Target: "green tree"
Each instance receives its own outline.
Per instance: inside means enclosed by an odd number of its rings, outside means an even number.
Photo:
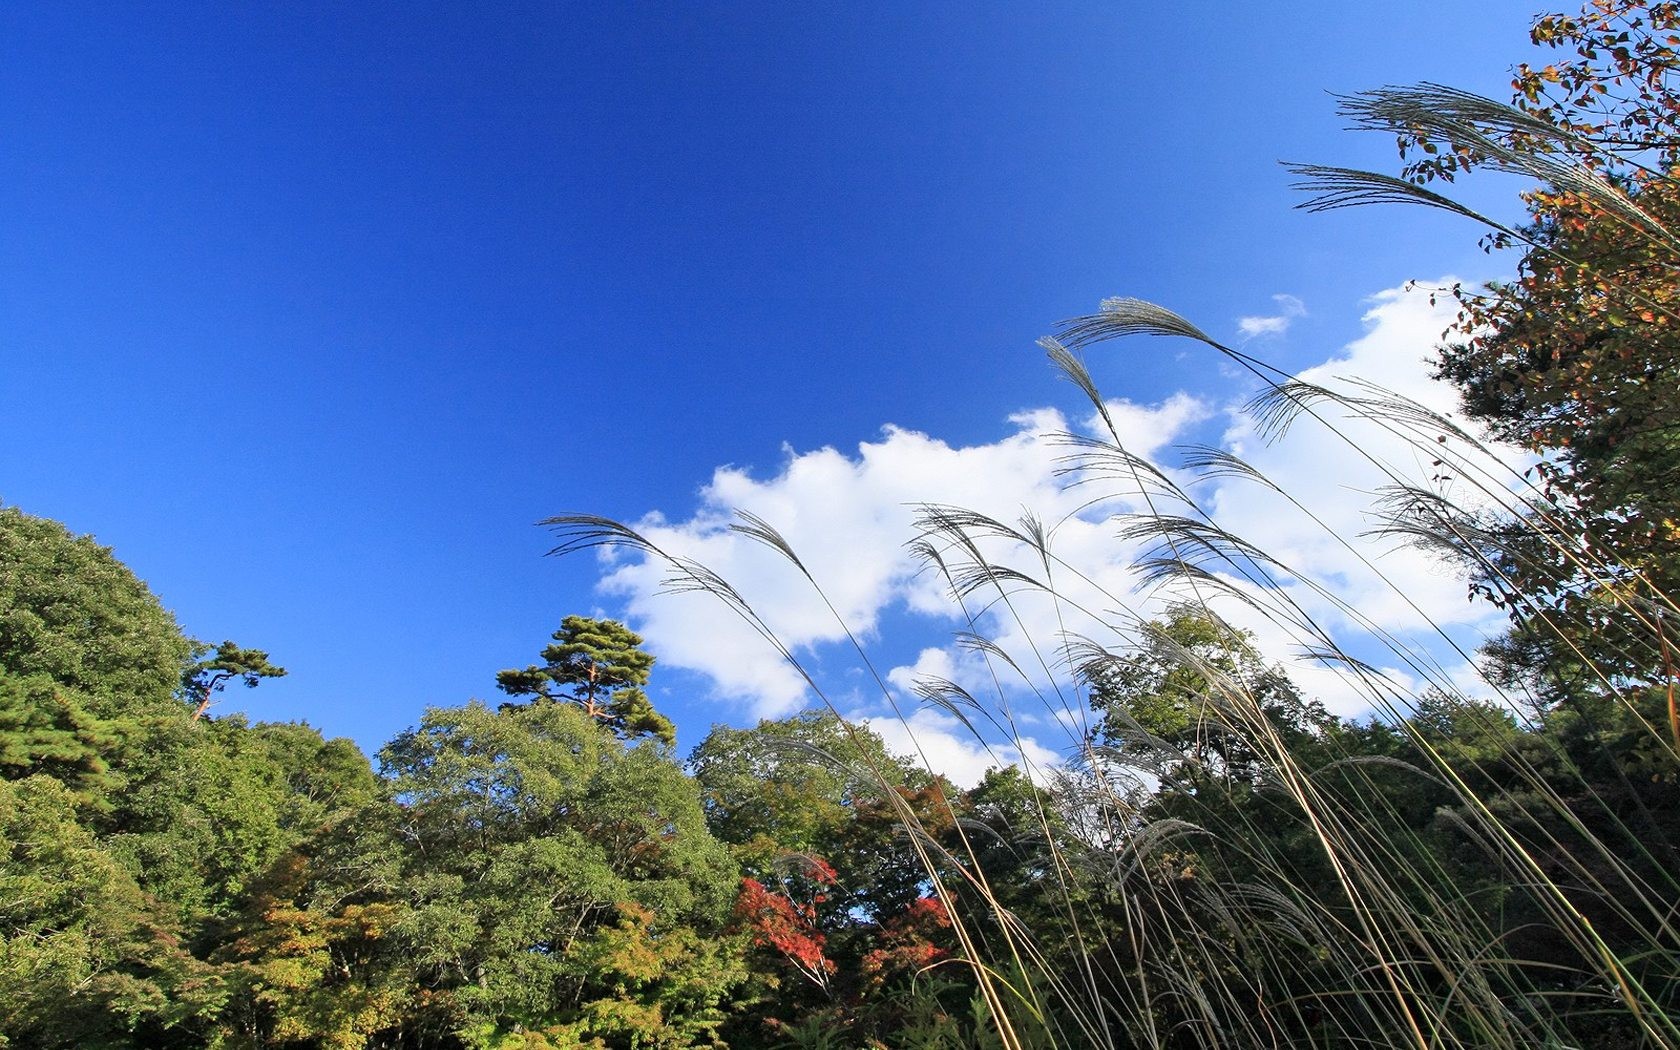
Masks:
[[[0,669],[21,676],[43,674],[88,696],[96,715],[108,715],[140,704],[165,702],[176,690],[192,647],[174,620],[143,583],[107,549],[86,536],[76,537],[59,523],[0,507]]]
[[[1055,850],[1075,839],[1062,813],[1071,800],[1035,783],[1017,766],[989,769],[978,784],[964,793],[957,807],[964,833],[960,850],[955,842],[952,846],[981,877],[957,882],[959,888],[983,884],[991,898],[1017,916],[1048,946],[1065,936],[1070,886],[1057,870]],[[991,910],[985,901],[974,901],[967,913],[986,916]]]
[[[374,777],[366,759],[349,740],[327,741],[310,726],[249,724],[239,716],[195,723],[183,705],[173,705],[167,712],[129,726],[110,758],[112,773],[122,781],[109,809],[93,822],[107,850],[125,863],[145,890],[175,909],[184,931],[204,931],[237,912],[250,886],[292,846],[374,793]]]
[[[397,737],[379,755],[386,781],[384,797],[328,829],[281,864],[253,896],[225,957],[239,968],[241,992],[230,1017],[267,1038],[359,1047],[376,1034],[388,1042],[443,1040],[474,1047],[529,1045],[683,1046],[705,1043],[723,1019],[728,994],[744,977],[737,940],[720,935],[734,896],[738,869],[707,830],[693,781],[653,742],[627,747],[576,704],[507,705],[498,711],[478,703],[428,711],[418,727]]]
[[[214,694],[220,691],[231,681],[240,681],[248,688],[254,688],[262,678],[283,677],[286,673],[285,669],[271,663],[265,651],[242,647],[228,639],[213,649],[207,645],[195,645],[195,660],[183,675],[183,689],[194,705],[193,718],[196,722],[203,717],[213,702]]]
[[[1207,776],[1252,783],[1268,765],[1266,740],[1274,740],[1273,750],[1297,747],[1331,722],[1320,704],[1304,700],[1286,674],[1260,657],[1250,634],[1234,629],[1203,609],[1183,605],[1145,626],[1143,644],[1136,651],[1121,657],[1105,656],[1086,664],[1082,671],[1091,688],[1090,704],[1101,717],[1092,731],[1095,742],[1114,748],[1124,760],[1142,764],[1169,786]]]
[[[18,1047],[70,1048],[191,1044],[215,1016],[226,994],[216,972],[184,951],[172,922],[77,820],[77,800],[52,777],[36,776],[0,783],[0,1039]]]
[[[121,781],[111,773],[107,759],[119,740],[113,726],[88,714],[86,697],[42,674],[20,677],[0,671],[0,778],[13,780],[40,773],[57,779],[83,803],[106,809],[110,804],[108,797]]]
[[[326,741],[308,725],[250,725],[241,717],[200,721],[181,696],[202,707],[222,683],[281,674],[262,652],[226,643],[214,650],[190,643],[146,588],[108,550],[47,521],[0,509],[0,937],[0,1033],[25,1047],[198,1045],[227,996],[224,968],[205,961],[225,938],[224,926],[244,909],[254,887],[295,847],[375,797],[377,784],[366,758],[348,740]]]
[[[675,742],[675,726],[653,707],[644,690],[655,658],[642,649],[643,638],[616,621],[568,615],[540,655],[545,663],[497,673],[498,686],[511,696],[535,696],[547,701],[574,703],[595,720],[626,739],[648,734],[672,746]]]
[[[948,824],[950,815],[939,813],[949,786],[904,757],[891,754],[879,736],[863,724],[846,723],[827,710],[813,710],[743,729],[717,725],[689,758],[713,832],[729,846],[748,874],[771,883],[787,874],[790,859],[818,858],[835,867],[839,880],[829,893],[829,914],[842,917],[854,908],[871,915],[878,908],[893,911],[915,897],[928,875],[900,832],[899,810],[888,794],[896,794],[924,813],[929,823]]]
[[[907,762],[887,751],[879,736],[863,726],[845,723],[827,710],[812,710],[775,720],[764,719],[751,729],[716,725],[692,753],[688,763],[701,788],[703,803],[712,831],[742,859],[750,872],[764,878],[773,875],[780,857],[795,853],[822,855],[833,847],[838,832],[858,800],[878,791],[877,779],[904,780],[910,775]]]
[[[949,958],[954,941],[927,937],[933,930],[948,930],[942,908],[929,901],[930,858],[956,872],[946,850],[961,851],[953,833],[965,800],[951,784],[888,750],[878,734],[825,710],[813,710],[746,728],[716,726],[690,757],[710,825],[741,863],[744,874],[736,904],[736,928],[753,940],[755,983],[743,996],[745,1010],[728,1034],[732,1045],[780,1044],[794,1029],[821,1028],[859,1044],[891,1039],[906,1010],[898,998],[918,967]]]

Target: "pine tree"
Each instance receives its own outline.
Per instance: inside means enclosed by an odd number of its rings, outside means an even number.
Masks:
[[[550,702],[570,702],[624,739],[650,734],[669,746],[675,744],[675,726],[654,708],[644,690],[655,658],[641,648],[643,638],[618,621],[568,615],[540,655],[546,663],[498,672],[497,684],[505,692],[515,697],[534,696]]]

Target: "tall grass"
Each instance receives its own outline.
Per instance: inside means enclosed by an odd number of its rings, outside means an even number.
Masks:
[[[1030,770],[1041,786],[1034,828],[1018,828],[1018,846],[1042,856],[1031,915],[990,879],[981,842],[960,822],[956,840],[928,834],[904,806],[905,837],[950,913],[999,1045],[1082,1047],[1680,1047],[1680,873],[1661,831],[1674,817],[1637,808],[1672,804],[1680,761],[1671,687],[1680,606],[1560,501],[1453,420],[1368,384],[1306,384],[1212,338],[1187,320],[1150,303],[1120,298],[1061,326],[1043,347],[1104,423],[1096,434],[1067,435],[1063,481],[1090,492],[1087,514],[1111,513],[1115,542],[1135,546],[1143,592],[1111,593],[1058,550],[1055,527],[932,504],[919,509],[913,549],[945,582],[964,629],[959,640],[991,675],[985,692],[940,679],[921,682],[917,698],[1027,755],[1027,716],[1071,727],[1063,766]],[[1570,565],[1603,594],[1595,609],[1653,670],[1643,683],[1587,665],[1632,730],[1596,752],[1562,744],[1547,712],[1494,676],[1467,684],[1445,667],[1471,656],[1354,537],[1335,533],[1315,507],[1245,460],[1221,449],[1189,448],[1171,470],[1126,449],[1083,355],[1110,340],[1143,336],[1187,338],[1253,375],[1260,389],[1249,412],[1269,440],[1294,430],[1323,445],[1350,448],[1384,479],[1373,532],[1437,549],[1490,581],[1535,552]],[[1256,545],[1197,501],[1203,482],[1259,486],[1366,566],[1435,637],[1422,645],[1339,597],[1336,589]],[[1226,619],[1265,623],[1307,665],[1334,670],[1341,692],[1361,698],[1377,724],[1351,727],[1263,696],[1260,681],[1161,628],[1162,601],[1211,625],[1232,653],[1250,644]],[[584,514],[553,518],[561,552],[615,544],[667,564],[673,589],[708,592],[739,616],[833,708],[821,682],[729,582],[619,523]],[[1186,673],[1197,746],[1162,738],[1109,699],[1104,732],[1093,732],[1093,701],[1112,672],[1143,654]],[[1495,146],[1499,124],[1528,118],[1482,98],[1429,88],[1372,93],[1349,104],[1359,119],[1394,131],[1428,117],[1435,131]],[[1502,167],[1597,197],[1635,236],[1677,244],[1676,234],[1564,150],[1497,156]],[[1398,199],[1448,209],[1516,238],[1521,235],[1424,188],[1373,173],[1300,166],[1318,209]],[[1560,622],[1558,608],[1515,589],[1506,595],[1524,626],[1571,643],[1604,625]],[[743,514],[734,530],[781,553],[820,595],[822,584],[770,522]],[[1061,629],[1032,636],[1025,650],[1000,644],[997,625],[1027,629],[1047,606]],[[1408,454],[1383,458],[1358,436],[1374,429]],[[877,672],[878,691],[909,727],[910,712]],[[1616,788],[1635,776],[1670,785],[1657,793]]]

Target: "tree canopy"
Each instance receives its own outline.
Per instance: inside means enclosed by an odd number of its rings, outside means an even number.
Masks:
[[[1458,522],[1456,542],[1472,557],[1479,589],[1512,612],[1513,634],[1494,654],[1510,685],[1523,685],[1548,706],[1580,692],[1607,694],[1671,678],[1668,637],[1680,571],[1680,368],[1675,271],[1680,265],[1680,91],[1680,7],[1646,0],[1593,0],[1577,15],[1547,14],[1534,21],[1532,41],[1558,57],[1549,63],[1517,65],[1510,107],[1429,85],[1368,93],[1348,105],[1363,125],[1398,132],[1407,180],[1419,185],[1448,182],[1482,168],[1526,174],[1540,183],[1522,195],[1528,216],[1518,227],[1494,226],[1486,247],[1517,250],[1515,279],[1453,291],[1461,307],[1457,338],[1440,349],[1436,375],[1458,386],[1465,412],[1496,437],[1536,453],[1536,487],[1513,518]],[[1570,666],[1587,673],[1563,689]]]
[[[500,671],[497,676],[498,687],[512,696],[534,696],[550,702],[572,702],[590,717],[628,739],[647,734],[674,746],[676,727],[653,707],[644,690],[655,658],[641,648],[643,639],[619,622],[568,615],[541,654],[544,664]]]
[[[27,515],[17,508],[0,507],[0,669],[20,676],[42,674],[89,697],[101,714],[120,706],[169,698],[178,687],[192,647],[173,618],[141,580],[91,537],[73,535],[59,523]]]
[[[1680,208],[1680,3],[1592,0],[1580,15],[1537,19],[1534,42],[1566,55],[1553,65],[1517,67],[1512,107],[1433,85],[1377,91],[1348,102],[1361,122],[1398,134],[1409,163],[1401,180],[1331,169],[1347,193],[1401,198],[1485,167],[1537,175],[1526,223],[1489,240],[1521,251],[1515,280],[1458,294],[1468,326],[1438,364],[1488,430],[1543,458],[1507,513],[1468,510],[1440,521],[1478,589],[1509,607],[1512,628],[1480,653],[1487,682],[1528,689],[1529,706],[1459,688],[1456,669],[1422,684],[1326,647],[1308,648],[1378,699],[1378,717],[1336,718],[1245,633],[1201,605],[1167,606],[1153,620],[1109,624],[1124,644],[1038,639],[1077,659],[1060,708],[999,707],[995,724],[1091,726],[1058,761],[993,769],[967,790],[891,751],[871,727],[826,708],[712,731],[681,766],[671,725],[646,696],[654,658],[621,622],[567,615],[535,664],[495,675],[510,702],[428,707],[374,756],[306,725],[207,714],[219,689],[285,674],[262,649],[194,642],[113,552],[52,522],[0,507],[0,1047],[18,1050],[677,1050],[683,1048],[898,1050],[1239,1047],[1680,1048],[1680,639],[1675,307]],[[1237,546],[1222,568],[1145,554],[1145,571],[1263,603],[1224,573],[1264,556]],[[953,545],[920,541],[933,561],[988,549],[1008,529],[978,514],[951,514]],[[983,562],[951,580],[1033,587],[1033,575]],[[923,690],[965,718],[983,702],[944,681]],[[1079,439],[1105,462],[1141,466],[1116,439]],[[1163,310],[1109,329],[1165,331]],[[1280,616],[1295,629],[1317,614],[1303,601]],[[1007,650],[965,631],[963,642],[995,659]],[[1049,567],[1044,536],[1018,536]],[[1027,674],[1019,695],[1050,699]]]

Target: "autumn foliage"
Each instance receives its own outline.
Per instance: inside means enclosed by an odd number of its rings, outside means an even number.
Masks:
[[[825,955],[826,937],[819,927],[818,909],[827,899],[822,889],[832,884],[837,876],[834,869],[820,858],[808,858],[804,865],[805,870],[773,891],[754,878],[744,877],[734,911],[734,922],[750,933],[754,944],[779,956],[801,976],[826,992],[838,966]]]

